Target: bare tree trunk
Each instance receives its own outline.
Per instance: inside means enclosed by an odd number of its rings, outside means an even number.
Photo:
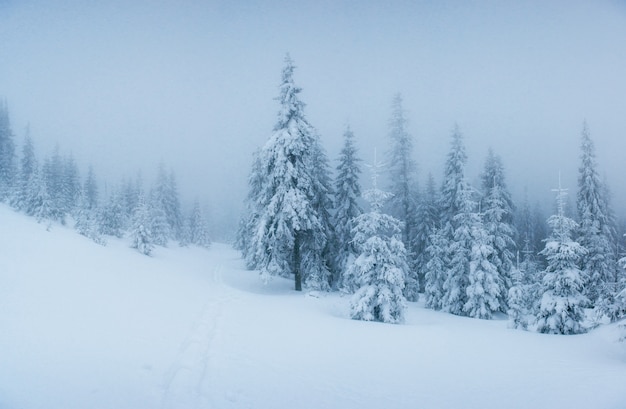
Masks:
[[[295,284],[295,291],[302,291],[302,277],[300,267],[301,262],[300,257],[300,232],[295,232],[294,245],[293,256],[294,262]]]

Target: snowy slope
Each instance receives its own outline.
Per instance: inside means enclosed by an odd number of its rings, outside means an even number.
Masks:
[[[626,344],[616,342],[618,332],[614,325],[580,336],[552,336],[509,330],[505,320],[481,321],[434,312],[410,303],[405,326],[352,321],[347,318],[347,300],[334,294],[316,297],[295,293],[289,280],[277,279],[264,287],[254,272],[245,271],[237,253],[225,245],[215,244],[210,251],[193,248],[159,248],[151,258],[129,249],[126,240],[112,240],[103,248],[62,226],[53,226],[51,230],[2,206],[0,216],[3,233],[0,237],[0,409],[57,408],[525,408],[626,408]]]

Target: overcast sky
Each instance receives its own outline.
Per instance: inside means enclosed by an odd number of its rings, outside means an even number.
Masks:
[[[415,145],[421,180],[431,171],[439,183],[452,129],[457,122],[469,149],[468,177],[476,179],[489,147],[502,156],[510,184],[519,200],[525,185],[531,196],[547,201],[562,171],[564,184],[575,193],[581,128],[586,118],[596,145],[600,167],[614,193],[614,206],[626,213],[626,183],[624,159],[626,148],[626,1],[218,1],[54,1],[0,0],[0,95],[7,99],[14,132],[20,147],[28,122],[40,157],[49,154],[58,142],[63,152],[72,152],[82,166],[93,163],[100,177],[113,181],[142,169],[149,176],[161,158],[176,170],[183,195],[191,200],[195,194],[217,207],[239,212],[252,152],[266,141],[276,120],[278,84],[286,51],[296,62],[295,81],[302,87],[307,117],[318,130],[334,166],[345,125],[350,124],[360,142],[362,158],[370,161],[376,146],[380,152],[388,149],[387,126],[393,94],[402,92]]]

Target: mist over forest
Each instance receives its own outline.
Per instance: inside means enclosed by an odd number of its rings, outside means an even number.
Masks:
[[[189,202],[196,196],[205,204],[217,234],[226,238],[241,214],[253,152],[266,142],[276,121],[278,84],[284,56],[288,51],[297,65],[296,76],[309,120],[317,130],[334,168],[345,126],[350,125],[364,161],[372,162],[375,148],[381,155],[389,150],[389,120],[393,95],[402,93],[410,133],[414,139],[419,184],[424,184],[430,172],[440,184],[452,129],[458,123],[468,148],[468,178],[477,181],[489,148],[502,157],[509,186],[517,203],[523,200],[525,190],[531,202],[539,202],[548,215],[552,209],[560,171],[563,186],[575,190],[582,125],[586,120],[597,149],[599,169],[611,190],[615,212],[621,218],[626,212],[626,183],[621,176],[621,156],[626,128],[623,112],[626,84],[622,74],[626,66],[626,9],[621,1],[477,4],[456,2],[319,2],[297,5],[287,3],[191,2],[182,7],[166,1],[155,6],[148,2],[89,4],[82,2],[4,1],[0,3],[0,94],[6,101],[17,146],[22,144],[27,126],[40,155],[51,155],[56,145],[76,158],[83,176],[91,164],[103,183],[111,184],[142,171],[145,181],[153,180],[160,161],[175,170],[182,196]]]

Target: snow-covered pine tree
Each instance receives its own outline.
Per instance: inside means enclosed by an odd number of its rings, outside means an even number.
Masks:
[[[73,214],[80,198],[82,189],[80,179],[79,170],[73,155],[70,155],[62,159],[61,178],[61,186],[62,190],[60,198],[61,207],[62,207],[65,214]]]
[[[94,170],[92,165],[89,165],[88,170],[87,176],[85,180],[83,188],[84,206],[89,209],[94,209],[98,207],[99,198],[98,195],[98,186],[97,181]]]
[[[190,215],[185,226],[184,243],[206,248],[208,249],[211,245],[211,240],[209,235],[207,226],[200,207],[199,201],[195,199]]]
[[[471,232],[472,237],[471,252],[469,267],[469,284],[466,290],[467,300],[463,307],[464,313],[473,318],[490,319],[493,317],[493,313],[498,311],[501,307],[499,300],[503,298],[501,294],[504,288],[501,277],[496,266],[492,262],[496,249],[492,246],[493,241],[484,227],[481,218],[479,214],[471,214],[473,225]]]
[[[262,209],[260,206],[261,195],[263,191],[264,177],[265,176],[263,163],[260,158],[261,153],[259,150],[254,152],[251,170],[248,180],[248,185],[249,189],[245,201],[245,209],[240,221],[236,240],[235,247],[242,252],[243,259],[245,260],[247,268],[252,269],[260,268],[260,263],[263,258],[259,252],[262,247],[259,240],[263,238],[257,235],[259,222]]]
[[[304,104],[299,97],[301,89],[294,84],[293,77],[294,65],[291,58],[287,55],[282,75],[279,100],[280,108],[277,122],[272,135],[263,148],[259,158],[263,167],[262,172],[262,189],[259,193],[258,203],[259,217],[254,236],[258,266],[263,277],[294,274],[295,288],[301,292],[303,284],[313,290],[320,286],[325,289],[329,287],[328,280],[330,273],[325,266],[318,263],[325,257],[321,253],[326,249],[329,238],[319,206],[325,202],[319,198],[329,190],[319,178],[324,169],[316,169],[315,165],[320,163],[323,152],[317,134],[304,115]],[[306,267],[316,267],[315,271],[311,271]],[[307,265],[313,261],[318,265]]]
[[[350,300],[350,314],[353,319],[391,323],[400,323],[404,321],[404,312],[406,308],[406,300],[403,294],[405,279],[408,269],[406,258],[406,251],[401,240],[401,222],[392,216],[382,213],[382,207],[384,203],[392,194],[377,189],[377,181],[379,164],[375,162],[373,168],[373,188],[365,192],[364,196],[370,204],[370,211],[359,216],[355,220],[355,226],[353,230],[354,241],[359,255],[348,269],[347,276],[354,281],[358,288]]]
[[[450,240],[453,240],[454,226],[454,218],[459,212],[459,192],[465,183],[465,168],[467,157],[461,134],[459,127],[456,124],[452,134],[451,147],[446,160],[442,188],[440,198],[440,223],[444,231],[445,236]]]
[[[433,176],[429,173],[426,188],[420,196],[418,202],[416,219],[417,223],[415,232],[413,236],[411,248],[415,250],[415,269],[419,283],[419,288],[424,289],[425,293],[427,266],[429,260],[433,255],[428,250],[431,244],[431,237],[435,232],[439,225],[439,220],[438,197]]]
[[[557,334],[575,334],[582,333],[587,331],[583,323],[585,316],[583,308],[589,301],[582,293],[585,277],[578,264],[587,251],[584,247],[572,239],[572,234],[578,226],[575,221],[565,216],[566,189],[561,188],[560,182],[557,190],[557,214],[550,217],[548,223],[552,230],[550,237],[546,240],[546,244],[542,254],[547,258],[547,266],[544,273],[541,302],[536,321],[537,332]]]
[[[405,295],[408,300],[417,301],[419,289],[416,264],[417,249],[413,248],[414,242],[413,238],[417,229],[416,210],[417,192],[416,165],[413,156],[413,140],[407,129],[407,121],[400,94],[396,94],[393,99],[391,120],[389,121],[391,146],[389,153],[389,173],[391,185],[389,189],[393,196],[389,200],[388,206],[390,214],[402,222],[402,241],[408,253],[410,272],[406,278]]]
[[[485,164],[484,170],[481,176],[483,198],[482,203],[483,221],[485,229],[488,235],[489,243],[494,250],[490,256],[491,263],[495,266],[500,277],[499,281],[502,285],[499,291],[499,303],[503,312],[507,312],[506,303],[508,291],[512,284],[511,272],[513,268],[513,263],[515,243],[514,239],[515,231],[513,224],[513,217],[514,207],[512,199],[505,182],[504,168],[500,157],[495,155],[490,148]]]
[[[89,208],[85,198],[82,194],[78,201],[75,212],[75,222],[74,229],[80,234],[88,238],[101,245],[106,245],[106,241],[101,233],[99,220],[98,219],[98,213],[97,208]]]
[[[463,219],[458,216],[462,205],[472,194],[468,191],[464,198],[461,193],[469,189],[464,177],[465,165],[467,159],[461,133],[456,124],[452,133],[451,147],[446,160],[439,206],[440,228],[438,240],[440,244],[445,245],[441,251],[446,252],[439,259],[446,262],[442,271],[429,269],[428,274],[431,280],[436,280],[436,283],[427,281],[426,285],[436,286],[443,281],[443,292],[441,301],[434,300],[429,304],[433,306],[440,306],[443,310],[457,314],[462,314],[462,309],[465,302],[465,292],[467,285],[467,274],[469,270],[469,254],[471,242],[469,225],[465,226],[466,230],[466,243],[459,243],[461,230],[457,231],[458,223]],[[436,276],[443,271],[444,277]],[[457,247],[460,253],[454,252]],[[463,286],[454,287],[458,284]]]
[[[472,197],[474,192],[468,183],[462,182],[457,192],[458,202],[456,206],[458,213],[454,216],[453,221],[455,228],[452,240],[449,245],[450,261],[447,277],[443,284],[442,310],[454,314],[489,319],[500,306],[498,300],[500,296],[501,285],[497,270],[490,260],[494,250],[477,211],[477,204]]]
[[[29,195],[31,200],[28,204],[26,210],[27,214],[36,217],[38,222],[55,220],[56,215],[53,210],[52,201],[48,193],[48,188],[46,185],[46,181],[38,168],[35,168],[31,185],[30,186],[31,191]]]
[[[99,229],[102,234],[108,235],[120,238],[123,237],[126,224],[122,192],[118,190],[114,190],[106,202],[101,208],[99,212]],[[95,202],[91,199],[87,199],[85,204],[87,208],[96,209],[100,208],[97,206],[93,207]]]
[[[528,317],[527,303],[527,288],[523,282],[523,271],[522,271],[516,267],[514,267],[511,273],[512,285],[508,291],[508,308],[507,312],[509,321],[509,327],[515,329],[527,329],[528,324],[527,315]]]
[[[56,144],[53,155],[45,159],[42,171],[42,175],[44,179],[47,190],[47,195],[49,199],[50,211],[50,220],[57,221],[63,224],[65,224],[66,209],[63,198],[64,191],[63,182],[63,162],[58,144],[57,146]]]
[[[353,262],[357,255],[357,251],[352,234],[355,219],[364,212],[357,201],[361,195],[361,187],[359,181],[361,170],[359,164],[360,160],[357,156],[357,149],[355,144],[353,131],[348,126],[344,134],[344,144],[340,153],[335,184],[335,211],[333,221],[335,231],[336,251],[335,265],[339,275],[338,288],[349,293],[355,290],[354,285],[345,281],[345,273],[348,266]]]
[[[140,193],[137,199],[137,206],[135,209],[132,220],[132,228],[130,233],[131,241],[131,247],[136,249],[141,253],[150,256],[154,248],[154,243],[151,228],[151,223],[152,221],[150,209],[144,197],[143,193]]]
[[[578,217],[580,222],[576,237],[578,242],[587,249],[587,253],[582,256],[581,269],[587,279],[583,287],[583,292],[589,299],[593,305],[615,291],[617,264],[614,256],[615,252],[612,244],[613,228],[608,212],[609,204],[597,170],[594,145],[586,123],[583,123],[581,153],[581,164],[579,169],[577,203]]]
[[[334,206],[333,201],[332,180],[330,176],[330,169],[327,156],[319,140],[318,135],[314,134],[316,143],[312,146],[312,153],[315,187],[315,195],[312,205],[318,216],[323,234],[314,239],[306,241],[301,254],[303,272],[307,272],[305,279],[307,287],[311,289],[330,290],[331,287],[336,287],[336,273],[333,268],[336,248],[334,248],[333,239],[335,235],[330,213]]]
[[[427,257],[427,261],[425,267],[425,285],[424,289],[425,301],[425,306],[432,309],[441,310],[443,306],[444,287],[444,283],[447,277],[447,267],[450,263],[449,258],[450,254],[448,250],[449,242],[445,236],[442,229],[435,229],[429,237],[429,244],[426,249]]]
[[[11,197],[14,186],[14,179],[16,175],[15,152],[15,146],[13,133],[11,129],[8,109],[6,101],[0,100],[0,201],[5,201]]]
[[[167,232],[168,238],[179,239],[182,231],[182,216],[175,175],[173,171],[167,172],[164,163],[160,163],[158,168],[157,177],[154,189],[154,193],[152,199],[154,208],[159,208],[163,211],[166,222],[168,226]]]
[[[31,139],[29,128],[27,128],[24,143],[22,147],[22,154],[13,203],[16,209],[26,212],[32,199],[30,195],[31,187],[36,169],[38,166],[35,154],[34,146],[32,138]]]
[[[167,214],[162,200],[161,201],[157,191],[153,190],[150,196],[150,199],[148,205],[150,216],[150,226],[152,241],[155,245],[163,246],[166,247],[168,243],[169,239],[172,235],[167,218]]]

